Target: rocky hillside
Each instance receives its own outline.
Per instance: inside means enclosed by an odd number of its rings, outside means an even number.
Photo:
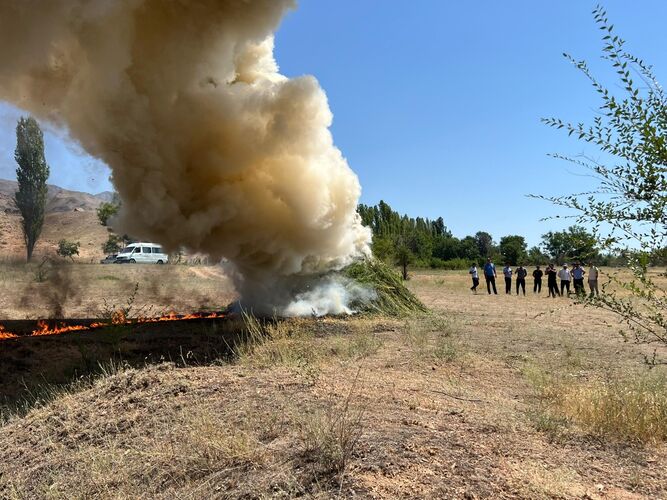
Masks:
[[[47,213],[42,235],[35,249],[36,258],[54,254],[59,240],[63,238],[81,243],[79,260],[87,262],[101,258],[102,254],[101,245],[108,237],[108,230],[100,225],[97,219],[96,210],[101,203],[109,199],[109,193],[92,194],[67,190],[49,184],[48,190]],[[18,184],[14,181],[0,179],[0,258],[5,261],[24,258],[25,250],[20,224],[21,220],[13,200]]]
[[[48,190],[47,213],[62,212],[70,212],[77,209],[85,211],[93,211],[104,201],[109,201],[112,193],[106,192],[95,195],[87,193],[75,191],[70,191],[53,185],[49,185]],[[16,210],[13,200],[14,194],[17,190],[17,185],[16,181],[0,179],[0,210],[12,212]]]

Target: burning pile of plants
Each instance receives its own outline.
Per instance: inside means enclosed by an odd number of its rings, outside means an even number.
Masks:
[[[359,301],[350,305],[358,312],[377,313],[392,316],[401,316],[410,314],[427,312],[426,306],[406,287],[398,274],[388,265],[377,259],[367,259],[354,263],[343,270],[343,275],[361,285],[375,291],[375,297],[370,300]]]

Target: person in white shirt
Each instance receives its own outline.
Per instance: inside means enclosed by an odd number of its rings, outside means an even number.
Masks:
[[[506,290],[506,294],[511,294],[511,287],[513,270],[508,262],[504,268],[503,267],[503,272],[505,280]]]
[[[568,268],[567,264],[564,264],[562,269],[558,272],[558,276],[560,279],[560,291],[562,296],[564,296],[564,290],[567,289],[567,295],[570,296],[570,290],[571,274]]]
[[[599,296],[598,281],[599,274],[599,270],[594,264],[590,263],[588,273],[588,283],[590,291],[590,297]]]
[[[473,286],[469,289],[472,290],[476,295],[477,291],[477,287],[479,286],[479,279],[478,270],[476,264],[473,262],[469,271],[469,274],[471,274]]]

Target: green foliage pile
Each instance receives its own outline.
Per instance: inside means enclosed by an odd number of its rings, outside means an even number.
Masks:
[[[426,307],[403,283],[400,276],[388,265],[377,259],[370,259],[357,262],[349,266],[342,271],[343,275],[355,281],[376,291],[377,297],[373,301],[356,304],[352,304],[353,308],[361,312],[376,313],[392,316],[403,316],[418,313],[424,313],[428,311]]]

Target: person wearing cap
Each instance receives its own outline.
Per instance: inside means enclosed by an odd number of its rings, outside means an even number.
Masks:
[[[579,263],[575,263],[574,267],[571,273],[572,274],[574,289],[575,293],[577,296],[585,294],[584,287],[584,279],[585,271]]]
[[[539,265],[537,265],[535,270],[533,271],[532,275],[534,279],[534,285],[533,292],[536,293],[541,293],[542,282],[542,278],[544,274]]]
[[[560,294],[564,296],[564,291],[566,288],[569,297],[570,293],[571,272],[568,268],[567,264],[564,264],[562,268],[558,273],[558,277],[560,278]]]
[[[557,280],[557,276],[558,272],[557,272],[553,263],[550,263],[545,271],[547,275],[547,282],[549,294],[547,295],[555,298],[557,295],[560,296],[558,289]]]
[[[491,285],[493,288],[493,293],[497,295],[497,291],[495,281],[496,276],[496,272],[495,265],[492,263],[491,258],[487,258],[487,262],[484,266],[484,274],[486,282],[488,294],[491,294]]]
[[[506,294],[511,294],[511,287],[513,271],[509,263],[506,263],[505,267],[503,269],[503,273],[505,281],[505,284]]]
[[[528,273],[528,272],[524,267],[520,265],[516,270],[516,292],[517,296],[521,287],[524,297],[526,294],[526,288],[525,279]]]
[[[599,296],[598,281],[599,273],[599,269],[592,263],[590,263],[588,273],[588,283],[590,291],[590,297]]]

